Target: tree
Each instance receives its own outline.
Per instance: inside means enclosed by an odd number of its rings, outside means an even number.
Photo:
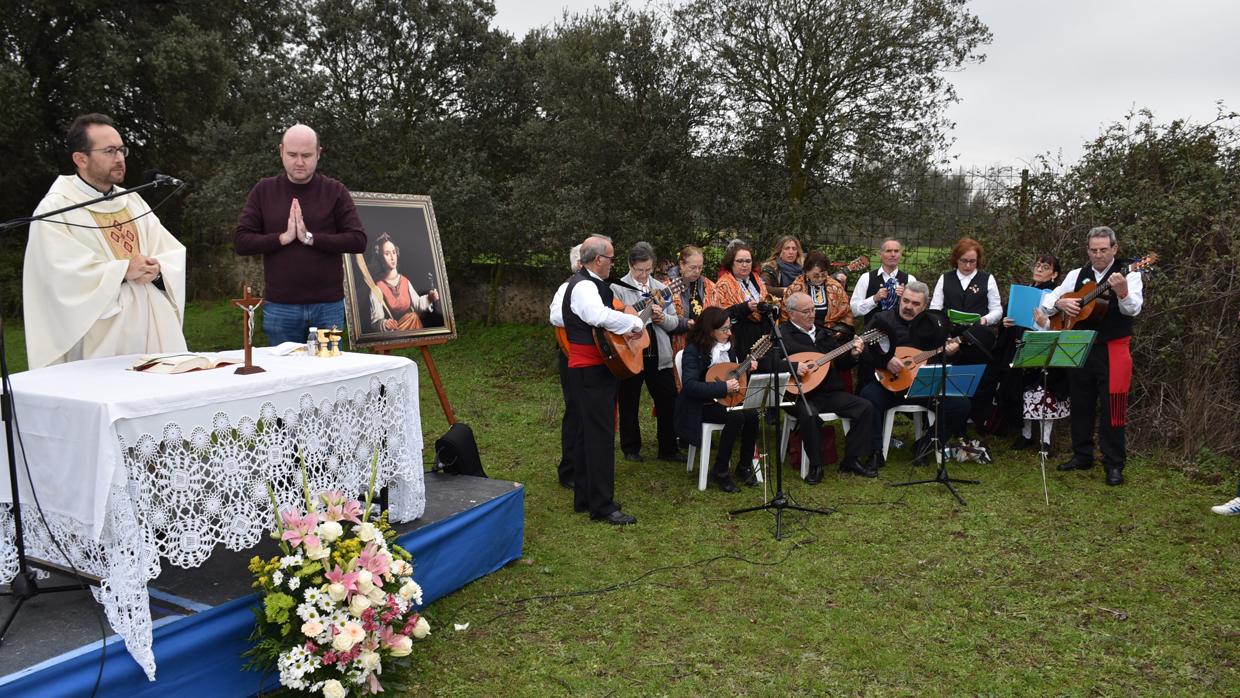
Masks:
[[[777,164],[785,171],[786,223],[801,233],[808,227],[807,206],[834,181],[840,181],[857,163],[925,161],[943,145],[947,124],[943,109],[957,98],[944,73],[983,58],[976,50],[990,40],[989,30],[966,9],[966,0],[694,0],[676,13],[676,24],[712,70],[720,106],[719,143],[736,153]]]

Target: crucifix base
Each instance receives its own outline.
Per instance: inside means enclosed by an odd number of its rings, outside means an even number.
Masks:
[[[262,367],[253,365],[245,366],[244,365],[235,369],[235,374],[247,375],[265,372],[266,371]]]

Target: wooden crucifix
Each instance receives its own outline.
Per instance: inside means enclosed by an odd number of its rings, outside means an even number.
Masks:
[[[244,365],[236,369],[235,374],[246,375],[265,372],[264,368],[252,365],[252,337],[254,317],[254,311],[264,302],[262,298],[251,295],[251,288],[247,283],[243,288],[243,297],[239,299],[233,299],[232,303],[243,310],[245,317],[243,324]]]

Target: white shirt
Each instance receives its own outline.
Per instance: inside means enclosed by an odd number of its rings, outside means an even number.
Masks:
[[[564,295],[568,285],[567,281],[560,285],[554,295],[549,308],[549,318],[550,324],[556,327],[564,327],[563,315],[562,312]]]
[[[602,328],[617,334],[626,334],[642,330],[644,326],[641,318],[614,310],[604,306],[595,283],[579,283],[574,286],[574,291],[571,296],[570,307],[573,313],[588,325]],[[592,278],[603,280],[591,271],[587,270]]]
[[[1125,276],[1128,286],[1128,295],[1124,298],[1116,297],[1119,310],[1123,315],[1134,316],[1139,314],[1143,306],[1143,281],[1141,273],[1137,271],[1132,271]],[[1044,314],[1050,312],[1059,298],[1075,290],[1080,273],[1092,273],[1095,283],[1099,284],[1105,280],[1102,276],[1103,272],[1099,272],[1091,267],[1085,272],[1085,268],[1074,269],[1067,274],[1061,284],[1043,298],[1041,307]]]
[[[855,287],[850,300],[850,306],[854,315],[859,318],[863,317],[875,309],[878,304],[872,297],[878,290],[870,291],[869,286],[870,275],[868,273],[860,277]],[[878,271],[879,279],[885,283],[889,279],[895,278],[899,271],[898,267],[889,274],[881,267]],[[906,280],[911,283],[917,280],[913,275],[909,274]]]
[[[987,326],[994,326],[1002,319],[1003,311],[998,286],[992,273],[988,278],[987,291],[987,305],[988,311],[983,316]],[[941,275],[936,283],[929,309],[942,310],[944,305],[943,288],[945,275]],[[966,289],[977,274],[976,270],[967,275],[961,274],[957,269],[955,273],[960,283],[962,289]]]

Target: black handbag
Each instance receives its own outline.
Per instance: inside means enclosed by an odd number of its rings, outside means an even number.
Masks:
[[[434,470],[456,475],[467,475],[486,478],[487,476],[482,466],[478,449],[472,430],[467,424],[458,422],[450,427],[449,431],[435,441],[436,462]]]

